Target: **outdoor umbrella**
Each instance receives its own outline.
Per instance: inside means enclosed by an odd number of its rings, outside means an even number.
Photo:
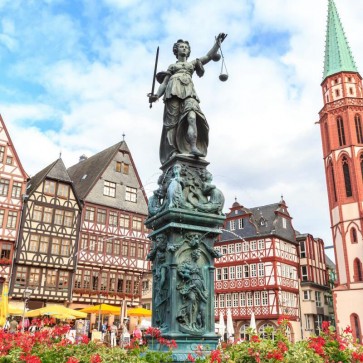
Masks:
[[[8,315],[8,287],[7,283],[4,283],[1,296],[0,307],[0,326],[4,326],[6,322],[6,319]]]
[[[151,317],[152,313],[152,311],[144,308],[139,307],[137,308],[131,308],[127,310],[127,316],[144,317]]]
[[[254,311],[253,313],[252,311],[250,323],[250,328],[252,328],[255,332],[256,330],[256,323]]]
[[[226,325],[227,339],[231,338],[234,334],[233,322],[232,317],[231,309],[228,309],[227,312],[227,323]]]
[[[9,315],[16,316],[21,316],[23,313],[23,309],[20,309],[13,306],[9,304],[8,309],[8,311]]]
[[[71,309],[61,305],[51,305],[45,307],[33,310],[31,310],[25,313],[26,318],[27,317],[34,317],[46,315],[57,317],[58,316],[62,316],[62,319],[69,315],[69,319],[76,318],[87,318],[87,313],[76,310]]]
[[[107,315],[119,315],[120,313],[121,308],[118,306],[114,306],[106,304],[98,304],[100,305],[95,305],[84,308],[80,310],[82,312],[92,314],[92,313],[96,314]]]
[[[224,340],[225,327],[224,316],[223,318],[223,314],[221,311],[219,321],[219,333],[221,336],[221,340]]]

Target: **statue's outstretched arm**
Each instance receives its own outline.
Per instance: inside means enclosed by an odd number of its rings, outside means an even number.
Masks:
[[[204,64],[208,63],[212,58],[218,51],[222,42],[223,42],[227,35],[224,33],[220,33],[216,38],[213,46],[209,51],[206,56],[200,57],[199,60]]]

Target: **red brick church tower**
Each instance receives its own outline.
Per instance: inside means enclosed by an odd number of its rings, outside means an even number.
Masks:
[[[352,328],[354,336],[362,343],[363,315],[363,168],[363,101],[362,78],[358,72],[341,23],[334,1],[329,0],[328,17],[325,50],[324,72],[322,86],[324,105],[319,114],[320,118],[319,122],[321,131],[324,163],[328,193],[331,224],[338,278],[337,285],[333,292],[336,323],[339,331],[345,329],[348,325]]]

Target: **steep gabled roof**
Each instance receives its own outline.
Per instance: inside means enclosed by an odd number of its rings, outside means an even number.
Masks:
[[[122,141],[118,143],[68,168],[68,172],[73,182],[78,195],[81,199],[85,199],[87,195],[90,191],[95,183],[100,177],[115,155],[119,150],[130,153],[127,145],[125,141]]]
[[[15,158],[16,158],[17,164],[23,175],[25,180],[29,179],[29,177],[27,173],[25,171],[20,160],[18,155],[11,138],[4,121],[2,118],[1,113],[0,115],[0,127],[2,127],[8,140],[9,145],[12,147],[12,151]]]
[[[344,71],[351,72],[358,72],[347,40],[335,5],[334,0],[329,0],[328,11],[327,29],[326,33],[325,52],[324,69],[323,80],[327,77],[336,73]]]
[[[70,178],[66,168],[61,157],[40,171],[35,175],[31,178],[28,184],[27,194],[30,194],[37,189],[38,186],[42,183],[45,178],[49,178],[55,180],[70,183],[72,182]]]

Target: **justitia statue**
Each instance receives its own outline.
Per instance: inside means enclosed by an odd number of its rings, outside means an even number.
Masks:
[[[162,165],[172,156],[176,154],[185,154],[200,157],[206,156],[208,145],[208,135],[209,127],[205,116],[201,110],[199,105],[200,101],[195,90],[192,78],[192,76],[195,71],[200,78],[204,73],[203,65],[213,60],[219,60],[220,57],[218,53],[221,44],[227,35],[220,33],[216,38],[215,43],[211,49],[205,56],[188,61],[191,52],[191,48],[188,41],[178,40],[173,47],[173,52],[178,60],[169,66],[167,72],[161,72],[156,75],[157,80],[161,83],[159,88],[156,94],[149,94],[149,103],[155,102],[164,94],[164,106],[163,127],[160,146],[160,158]]]
[[[157,72],[158,49],[156,55],[152,89],[149,95],[150,106],[163,95],[164,104],[163,127],[160,146],[161,174],[158,179],[158,187],[149,198],[148,205],[149,215],[144,225],[153,231],[148,235],[153,244],[146,258],[152,262],[153,285],[152,308],[152,326],[160,328],[162,338],[175,340],[178,346],[173,352],[173,362],[186,362],[197,347],[202,346],[204,351],[216,350],[220,336],[215,333],[214,288],[214,260],[222,256],[214,247],[226,217],[223,212],[224,198],[222,191],[212,182],[213,176],[207,169],[209,162],[204,158],[207,153],[209,127],[206,118],[200,108],[199,101],[192,79],[195,71],[199,77],[204,74],[203,66],[212,60],[217,61],[223,56],[220,47],[226,35],[222,32],[216,37],[214,46],[205,56],[188,61],[191,49],[188,41],[178,40],[173,47],[173,51],[177,58],[177,62],[169,66],[167,72]],[[154,350],[164,350],[168,348],[157,343]],[[160,84],[158,90],[153,94],[156,79]],[[222,81],[226,80],[227,75],[219,76]]]

